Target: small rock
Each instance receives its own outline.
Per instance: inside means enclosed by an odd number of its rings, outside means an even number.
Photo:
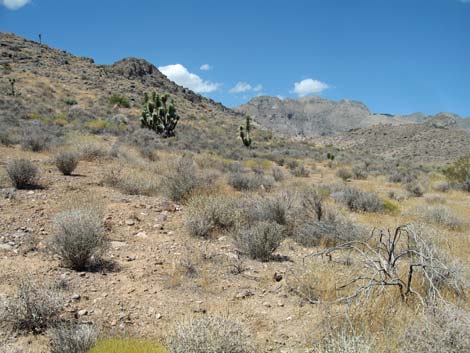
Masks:
[[[244,290],[236,295],[236,298],[239,299],[243,299],[254,295],[254,294],[251,290],[247,289],[245,290]]]
[[[157,320],[160,320],[162,317],[163,316],[159,313],[158,312],[155,316],[156,321]]]
[[[135,225],[135,219],[129,218],[131,219],[128,219],[125,221],[126,225],[131,226]]]
[[[71,298],[73,300],[80,300],[81,297],[80,294],[73,294]]]
[[[136,236],[136,237],[143,238],[147,238],[147,235],[145,231],[141,231],[137,233]]]
[[[267,307],[271,307],[271,304],[268,302],[263,302],[263,306]]]
[[[276,274],[275,272],[273,278],[276,282],[280,282],[283,278],[284,277],[280,274],[276,272]]]
[[[84,316],[88,314],[88,310],[84,309],[83,310],[79,310],[77,313],[79,317]]]

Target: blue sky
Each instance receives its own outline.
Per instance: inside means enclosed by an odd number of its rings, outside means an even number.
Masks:
[[[0,30],[13,32],[31,39],[42,33],[44,42],[77,55],[93,57],[97,63],[111,63],[127,56],[144,58],[153,63],[174,80],[228,106],[236,106],[259,94],[292,98],[312,94],[335,100],[346,98],[362,101],[375,112],[403,114],[419,111],[431,114],[447,110],[470,118],[470,0],[240,0],[236,1],[210,0],[153,0],[114,1],[108,0],[0,0]]]

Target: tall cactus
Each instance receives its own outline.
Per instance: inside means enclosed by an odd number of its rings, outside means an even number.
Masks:
[[[245,129],[241,124],[240,129],[240,136],[245,146],[249,148],[251,146],[252,142],[251,136],[250,133],[251,128],[250,127],[250,120],[251,120],[249,116],[246,116],[246,125]]]
[[[168,95],[160,96],[153,92],[150,98],[147,93],[145,93],[141,119],[141,126],[155,131],[157,134],[161,134],[165,138],[170,137],[175,135],[175,129],[180,117],[179,117],[172,101],[167,105]]]

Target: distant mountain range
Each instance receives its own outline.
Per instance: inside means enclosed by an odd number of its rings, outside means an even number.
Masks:
[[[390,125],[415,124],[419,123],[439,128],[470,129],[470,119],[465,119],[451,113],[440,113],[434,116],[427,116],[422,113],[417,113],[406,115],[374,114],[370,111],[366,105],[360,102],[350,100],[332,101],[315,96],[305,97],[297,99],[280,99],[276,97],[262,96],[251,99],[248,103],[235,108],[236,111],[249,115],[262,126],[288,136],[310,137],[321,136],[327,136],[360,128],[366,128],[379,125]]]

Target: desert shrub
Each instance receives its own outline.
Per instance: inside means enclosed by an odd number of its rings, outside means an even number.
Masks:
[[[51,353],[86,353],[95,345],[98,334],[94,326],[88,325],[75,325],[71,326],[60,326],[52,330],[49,334]]]
[[[422,207],[418,209],[417,214],[421,215],[427,222],[434,223],[448,228],[452,230],[458,230],[462,228],[464,222],[454,215],[451,209],[443,205],[438,205],[434,206],[428,206]]]
[[[384,208],[384,204],[382,200],[378,197],[376,193],[370,192],[366,192],[353,188],[348,187],[336,192],[331,195],[335,200],[342,203],[346,206],[352,211],[375,212],[381,212]]]
[[[102,213],[98,206],[90,204],[78,204],[63,212],[57,215],[55,221],[56,233],[52,238],[49,245],[52,251],[61,257],[64,266],[76,270],[83,270],[98,264],[101,257],[107,249],[108,243],[104,230],[102,219]]]
[[[355,179],[360,180],[364,180],[368,178],[368,174],[364,165],[364,167],[358,166],[354,166],[352,169],[352,177]]]
[[[130,108],[130,104],[129,100],[125,97],[115,93],[108,98],[109,105],[116,106],[124,108]]]
[[[328,336],[322,340],[316,345],[312,348],[312,353],[370,353],[374,352],[372,347],[370,343],[363,338],[359,336],[350,335],[346,333],[338,333],[340,334],[332,335]]]
[[[159,157],[155,149],[149,146],[140,146],[139,148],[139,152],[142,157],[150,161],[158,161],[159,159]]]
[[[228,184],[235,189],[240,191],[249,190],[255,190],[263,188],[266,190],[270,190],[273,186],[275,180],[269,177],[253,173],[240,173],[238,172],[230,174],[228,180]]]
[[[470,185],[470,155],[466,155],[468,156],[461,157],[450,166],[444,170],[444,173],[451,182],[463,185]],[[470,187],[469,189],[465,191],[470,191]]]
[[[4,131],[0,131],[0,144],[8,147],[9,146],[13,145],[16,142],[11,133],[12,132]]]
[[[300,165],[298,161],[296,160],[289,160],[286,164],[286,165],[291,171],[299,167]]]
[[[446,203],[446,199],[440,195],[438,194],[429,194],[425,196],[425,199],[426,203],[431,204],[442,204]]]
[[[445,192],[449,191],[450,187],[449,182],[445,180],[441,180],[433,183],[432,183],[431,187],[434,191]]]
[[[241,209],[242,219],[245,225],[248,225],[263,221],[274,222],[279,225],[287,227],[286,231],[292,230],[295,220],[296,214],[298,210],[297,199],[295,193],[286,192],[282,192],[275,195],[264,197],[250,197],[239,201],[238,206]]]
[[[390,182],[399,183],[410,183],[416,180],[417,176],[416,173],[408,169],[401,169],[397,170],[393,170],[392,174],[388,177]]]
[[[89,161],[93,161],[108,157],[108,151],[103,148],[103,147],[96,143],[86,143],[81,145],[78,147],[76,152],[80,159],[82,160]]]
[[[247,330],[238,322],[226,318],[215,316],[205,316],[197,319],[194,319],[179,323],[176,327],[174,333],[170,337],[168,343],[169,348],[172,353],[250,353],[254,351],[253,345],[251,344]]]
[[[400,209],[399,204],[396,203],[389,199],[384,199],[383,202],[383,206],[384,210],[388,212],[393,214],[397,214]]]
[[[214,180],[213,176],[208,174],[204,175],[199,173],[193,160],[188,157],[182,157],[173,164],[169,166],[169,169],[167,173],[163,178],[161,187],[164,193],[170,198],[175,201],[182,201],[188,198],[194,192],[199,189],[207,188],[213,184]]]
[[[336,172],[336,176],[340,178],[345,181],[352,178],[353,174],[352,174],[351,170],[345,168],[341,168]]]
[[[128,339],[112,338],[99,341],[88,353],[166,353],[167,351],[162,345],[149,341],[142,340],[136,339]]]
[[[40,130],[31,131],[22,135],[21,138],[20,143],[23,149],[28,150],[35,152],[39,152],[45,150],[50,146],[51,140],[51,136],[45,132],[39,129]]]
[[[284,227],[274,222],[269,222],[263,221],[249,227],[241,227],[234,235],[236,245],[241,251],[247,254],[250,258],[262,261],[268,261],[272,259],[273,252],[279,247],[284,237]]]
[[[296,177],[309,177],[310,175],[310,170],[303,165],[301,165],[291,170],[292,175]]]
[[[140,172],[126,173],[122,175],[120,171],[110,170],[104,177],[102,181],[104,185],[116,188],[123,193],[129,195],[138,195],[153,196],[157,194],[159,190],[159,183],[155,176],[146,173]]]
[[[14,186],[18,189],[26,189],[38,187],[39,171],[38,169],[31,161],[23,159],[16,159],[10,161],[7,165],[6,169],[9,177]]]
[[[285,174],[282,168],[278,167],[274,167],[272,170],[272,175],[275,181],[278,182],[283,181],[285,178]]]
[[[297,226],[293,237],[296,242],[306,247],[317,246],[323,244],[329,246],[344,242],[362,239],[364,237],[365,231],[362,227],[356,225],[338,211],[330,207],[321,206],[321,220],[317,217],[311,218],[303,222]]]
[[[185,226],[190,234],[201,237],[207,237],[217,230],[227,230],[235,226],[240,212],[234,199],[221,195],[200,195],[190,199],[185,217]]]
[[[54,161],[57,168],[65,175],[71,175],[78,165],[79,161],[79,159],[76,153],[72,152],[60,152],[55,156]]]
[[[21,331],[29,333],[38,334],[60,323],[60,314],[63,308],[64,304],[63,298],[53,286],[48,285],[27,279],[20,282],[15,295],[9,298],[0,310],[0,318],[12,328],[16,331]]]
[[[406,189],[412,196],[419,197],[423,196],[425,192],[425,188],[424,187],[421,183],[413,182],[411,183],[409,183],[406,185]]]
[[[450,304],[435,307],[429,308],[423,317],[416,318],[411,325],[405,331],[403,339],[404,343],[401,348],[401,353],[470,353],[470,315],[462,309]]]

